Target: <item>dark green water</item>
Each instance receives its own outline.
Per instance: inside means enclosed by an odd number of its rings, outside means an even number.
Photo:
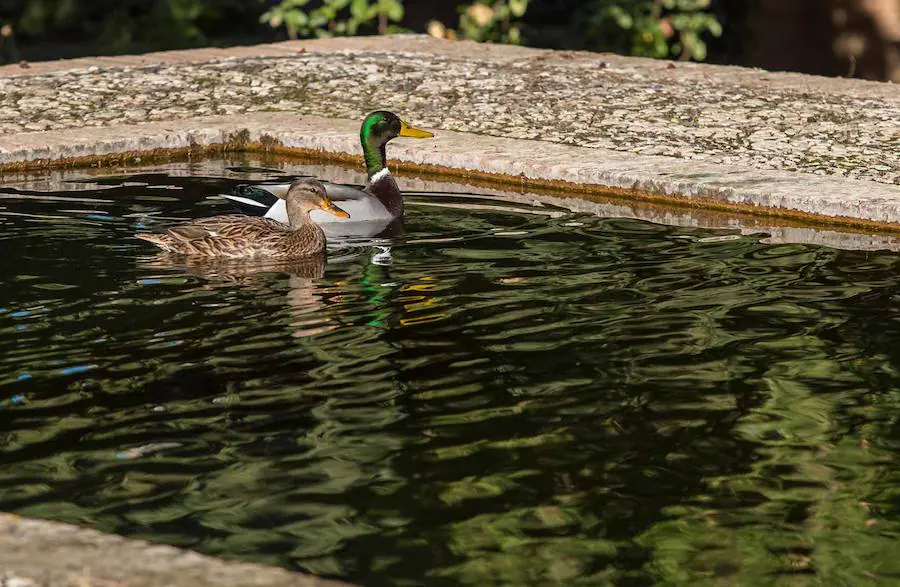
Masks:
[[[427,204],[468,200],[436,196],[410,197],[407,232],[394,241],[392,265],[372,264],[373,248],[359,245],[333,252],[321,278],[273,272],[236,276],[152,265],[153,247],[129,237],[137,226],[228,211],[227,205],[202,199],[236,181],[155,176],[137,178],[143,184],[56,195],[87,201],[48,201],[0,196],[0,510],[67,521],[237,559],[264,562],[373,585],[850,585],[898,581],[900,402],[900,255],[761,243],[758,237],[720,238],[724,233],[570,214],[552,216],[499,208],[446,208]]]

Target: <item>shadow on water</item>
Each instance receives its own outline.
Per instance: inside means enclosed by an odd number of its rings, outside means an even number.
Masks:
[[[22,186],[0,189],[0,510],[63,520],[237,559],[267,562],[373,585],[453,585],[848,584],[900,577],[894,550],[898,524],[897,408],[900,403],[900,257],[890,252],[845,251],[806,244],[772,244],[730,231],[660,225],[484,197],[418,194],[409,198],[405,233],[391,240],[332,246],[327,262],[269,267],[171,265],[132,235],[135,230],[230,210],[224,202],[204,197],[269,172],[245,169],[228,179],[155,172],[102,180],[48,197]]]

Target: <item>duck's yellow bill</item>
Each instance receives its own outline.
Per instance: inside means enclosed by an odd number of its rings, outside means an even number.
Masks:
[[[349,218],[350,214],[344,210],[337,206],[330,200],[324,200],[319,207],[323,210],[330,213],[335,216],[343,218]]]
[[[405,122],[401,121],[401,129],[399,135],[400,136],[412,138],[430,138],[434,136],[431,132],[415,128],[409,125]]]

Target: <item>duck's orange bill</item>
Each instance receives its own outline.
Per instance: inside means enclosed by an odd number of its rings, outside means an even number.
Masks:
[[[325,199],[320,206],[321,209],[326,211],[338,217],[345,218],[349,218],[350,214],[344,210],[334,204],[330,199]]]
[[[400,131],[399,136],[413,138],[430,138],[434,136],[431,132],[413,127],[409,125],[405,122],[401,121],[401,127]]]

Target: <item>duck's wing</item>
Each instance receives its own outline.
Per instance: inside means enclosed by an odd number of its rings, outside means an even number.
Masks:
[[[200,219],[180,225],[170,227],[162,233],[150,238],[139,236],[156,244],[165,250],[176,253],[239,258],[253,256],[259,252],[278,244],[289,229],[286,225],[269,219],[242,215],[226,215]]]
[[[170,227],[164,232],[175,241],[186,244],[204,241],[208,243],[220,243],[224,246],[242,246],[246,243],[288,230],[287,226],[282,223],[269,219],[244,215],[225,215],[199,219],[183,224]]]
[[[283,223],[270,219],[240,214],[232,214],[207,217],[193,220],[189,222],[169,228],[169,232],[177,230],[186,235],[202,234],[205,238],[207,236],[220,237],[243,236],[249,233],[254,233],[262,231],[269,232],[273,230],[287,230],[288,226]]]
[[[360,200],[364,200],[368,198],[372,198],[372,195],[359,188],[340,184],[336,184],[324,182],[326,193],[330,199],[338,203]]]
[[[191,225],[183,225],[169,228],[166,232],[176,240],[185,243],[205,238],[211,236],[217,236],[217,233],[213,230]]]

